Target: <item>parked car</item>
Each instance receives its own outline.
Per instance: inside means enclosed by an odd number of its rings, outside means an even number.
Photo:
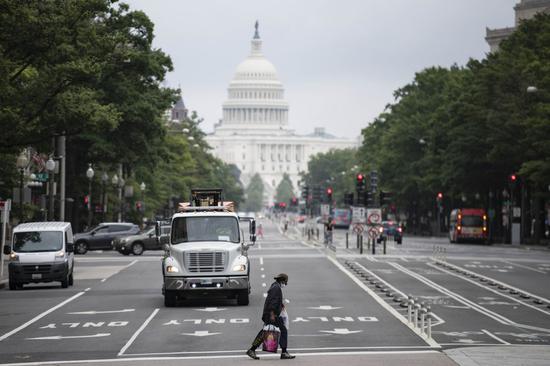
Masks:
[[[138,234],[140,230],[138,226],[132,223],[102,223],[88,232],[80,233],[75,235],[75,254],[84,254],[89,250],[108,250],[112,249],[112,240],[121,236],[125,236]]]
[[[136,235],[122,236],[112,240],[112,249],[117,251],[122,254],[127,255],[131,254],[140,255],[146,250],[155,250],[162,249],[163,245],[168,243],[168,240],[170,232],[170,225],[161,225],[161,236],[156,236],[155,230],[155,226],[149,226]]]
[[[20,224],[14,228],[12,246],[7,245],[3,248],[4,254],[9,255],[9,290],[16,290],[22,288],[24,284],[45,282],[60,281],[62,289],[73,285],[73,270],[74,266],[73,243],[73,234],[70,222],[33,222]]]
[[[378,237],[377,242],[380,243],[385,240],[387,240],[390,236],[398,244],[402,244],[402,227],[397,223],[393,221],[383,221],[380,230],[380,236]]]

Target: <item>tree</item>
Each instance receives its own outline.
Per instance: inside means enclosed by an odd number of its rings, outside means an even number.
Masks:
[[[276,194],[275,198],[277,202],[283,202],[288,203],[293,196],[294,198],[294,191],[292,182],[288,174],[284,173],[282,179],[276,188]]]
[[[263,202],[264,186],[262,179],[257,172],[251,179],[249,184],[246,189],[246,200],[242,210],[247,211],[257,212],[261,210],[263,206]]]

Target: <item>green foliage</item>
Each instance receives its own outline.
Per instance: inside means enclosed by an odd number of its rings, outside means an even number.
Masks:
[[[507,186],[507,175],[516,172],[536,190],[546,186],[550,178],[550,103],[550,15],[541,14],[521,24],[508,40],[502,42],[500,51],[481,61],[471,60],[465,67],[429,68],[416,74],[413,82],[395,92],[395,100],[382,114],[363,130],[363,144],[358,154],[363,168],[379,170],[382,189],[395,192],[397,200],[402,206],[414,204],[417,209],[432,210],[435,193],[442,191],[451,200],[459,200],[462,195],[487,197],[489,192],[499,192]],[[526,88],[531,85],[537,86],[538,93],[528,94]]]
[[[320,153],[312,156],[308,163],[308,172],[302,175],[302,184],[312,187],[315,186],[321,186],[322,188],[333,187],[333,196],[337,203],[342,203],[344,192],[355,192],[355,174],[358,170],[357,149],[333,149],[326,153]]]
[[[284,202],[288,204],[292,197],[294,197],[294,191],[292,182],[288,174],[284,173],[282,179],[276,188],[276,193],[275,198],[277,202]]]
[[[262,209],[263,205],[264,184],[259,174],[257,172],[251,179],[246,189],[246,200],[244,205],[241,209],[244,211],[258,212]]]
[[[128,200],[127,216],[136,218],[134,201],[139,199],[139,182],[146,182],[145,203],[147,217],[167,206],[170,199],[187,199],[191,187],[222,187],[228,200],[241,201],[243,193],[237,169],[225,164],[211,154],[199,126],[201,121],[195,112],[184,124],[190,131],[188,137],[182,134],[182,125],[167,126],[162,114],[176,101],[179,91],[160,86],[167,72],[172,70],[171,58],[161,50],[153,48],[154,25],[146,15],[114,0],[52,0],[34,1],[0,0],[0,141],[0,195],[7,195],[18,181],[14,158],[26,146],[47,155],[54,153],[52,138],[62,134],[67,135],[67,196],[74,198],[73,218],[86,213],[81,203],[88,186],[85,171],[89,162],[93,163],[96,174],[93,180],[94,189],[102,185],[101,176],[105,170],[111,177],[121,164],[125,181],[134,187],[134,197]],[[106,186],[111,207],[119,207],[115,189]],[[94,204],[99,204],[99,194],[94,194]]]

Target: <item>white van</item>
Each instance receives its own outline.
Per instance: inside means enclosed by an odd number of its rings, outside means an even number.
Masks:
[[[71,224],[67,222],[35,222],[20,224],[13,229],[12,247],[5,245],[4,254],[9,255],[9,290],[21,289],[24,284],[45,282],[60,281],[63,288],[73,285],[74,252],[73,236]]]

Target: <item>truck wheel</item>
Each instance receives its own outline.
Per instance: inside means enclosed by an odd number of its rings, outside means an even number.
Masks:
[[[245,290],[238,294],[237,295],[237,303],[238,305],[242,305],[244,306],[249,305],[249,296],[248,291]]]
[[[9,289],[14,291],[18,289],[18,287],[19,287],[15,281],[9,280]]]
[[[68,288],[69,282],[69,275],[67,275],[65,279],[61,280],[61,287],[64,288]]]
[[[164,298],[164,303],[166,307],[175,307],[177,303],[177,297],[175,293],[171,291],[165,291]]]
[[[86,253],[88,250],[88,244],[84,241],[80,241],[76,243],[75,248],[75,253],[78,254],[86,254]]]
[[[136,255],[140,255],[143,253],[144,249],[144,247],[142,243],[138,242],[132,245],[132,254]]]

